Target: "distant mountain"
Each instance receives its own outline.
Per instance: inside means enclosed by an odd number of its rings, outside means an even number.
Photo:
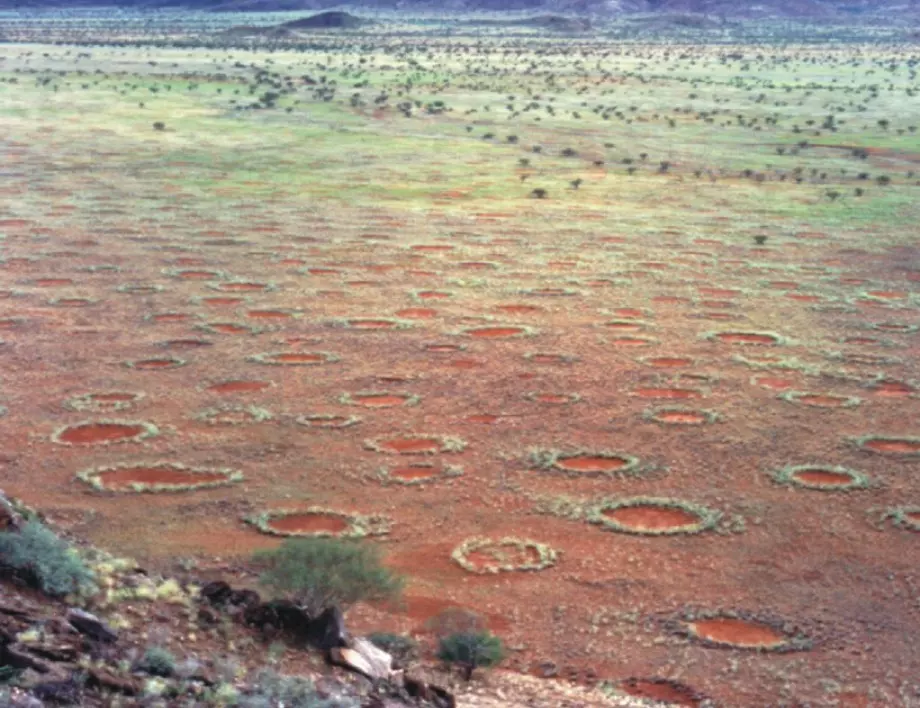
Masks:
[[[920,0],[755,0],[751,1],[727,0],[0,0],[0,9],[22,9],[52,7],[69,8],[99,6],[117,6],[137,8],[185,8],[220,11],[316,11],[347,7],[351,9],[389,9],[409,11],[413,9],[450,12],[477,11],[499,12],[507,11],[606,17],[637,13],[657,13],[685,15],[702,15],[721,18],[784,18],[839,19],[869,17],[892,19],[920,16]]]

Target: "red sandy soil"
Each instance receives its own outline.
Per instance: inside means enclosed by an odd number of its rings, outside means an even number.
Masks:
[[[449,605],[476,609],[513,648],[507,665],[525,671],[546,660],[573,674],[672,692],[683,685],[726,706],[828,705],[827,678],[840,684],[839,706],[896,706],[920,672],[916,561],[920,534],[870,522],[872,510],[920,503],[920,397],[920,335],[897,326],[869,333],[879,323],[919,324],[916,268],[905,268],[905,252],[890,233],[816,232],[800,224],[779,222],[767,245],[755,249],[749,219],[716,218],[692,204],[682,204],[682,221],[706,224],[707,235],[631,230],[600,210],[588,228],[546,227],[539,203],[523,200],[519,211],[472,203],[479,219],[451,194],[424,214],[261,198],[215,208],[179,186],[166,195],[156,179],[125,185],[50,164],[73,149],[50,133],[32,133],[33,144],[6,145],[5,155],[29,180],[0,214],[5,259],[0,268],[9,296],[0,301],[2,388],[0,430],[0,486],[97,544],[163,567],[180,557],[223,558],[233,568],[255,551],[279,543],[243,522],[245,516],[308,498],[311,505],[390,517],[393,531],[379,542],[390,565],[410,577],[406,608],[356,607],[349,618],[356,630],[424,631],[425,621]],[[619,533],[582,521],[542,513],[538,498],[570,497],[586,502],[633,496],[673,497],[712,507],[740,523],[732,532],[657,537]],[[78,470],[158,460],[241,470],[242,484],[187,493],[103,495],[73,480]],[[776,653],[710,647],[668,627],[686,609],[777,616],[815,640],[807,652]],[[450,559],[453,548],[473,536],[530,538],[560,551],[556,567],[532,573],[469,574]],[[144,440],[97,445],[126,431],[98,426],[64,434],[80,445],[56,445],[54,431],[95,417],[63,406],[64,401],[92,391],[143,391],[117,418],[151,421],[161,434]],[[846,493],[777,485],[771,472],[801,464],[838,465],[862,471],[879,484]],[[346,417],[356,409],[339,400],[343,392],[380,391],[421,398],[418,406],[365,404],[359,423],[342,429],[296,425],[296,418],[318,411]],[[186,365],[173,368],[160,343],[193,339],[208,320],[268,325],[251,336],[215,336],[212,345],[181,349]],[[384,484],[377,473],[383,466],[411,478],[406,458],[391,453],[424,453],[413,459],[463,466],[463,474],[412,485]],[[721,415],[713,425],[663,425],[643,416],[650,405],[677,398]],[[204,426],[194,416],[231,400],[266,409],[274,418],[256,425]],[[697,633],[746,645],[772,642],[769,628],[743,628],[724,621],[697,624]],[[853,408],[791,405],[777,396],[787,390],[864,399]],[[642,322],[643,346],[613,346],[618,333],[602,326],[614,319]],[[528,455],[533,448],[569,453],[566,469],[535,469]],[[357,331],[328,322],[411,318],[411,327]],[[275,290],[242,286],[246,297],[216,294],[208,277],[219,271],[227,283],[273,283]],[[577,406],[537,406],[526,394],[535,391],[581,395]],[[618,476],[626,461],[595,456],[611,450],[639,457],[643,473]],[[93,308],[54,308],[49,298],[94,298]],[[463,452],[442,452],[440,435],[466,441]],[[163,290],[116,291],[124,283],[158,284]],[[737,357],[769,367],[793,358],[800,368],[757,369]],[[278,351],[273,366],[252,361],[251,356]],[[432,232],[451,249],[409,248],[432,242]],[[549,298],[546,288],[575,290],[575,294]],[[172,277],[176,267],[202,275]]]

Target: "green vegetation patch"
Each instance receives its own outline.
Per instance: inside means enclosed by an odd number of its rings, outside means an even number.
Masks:
[[[331,428],[338,429],[351,427],[361,422],[360,416],[345,416],[334,414],[307,414],[296,417],[295,422],[298,424],[306,427],[319,428]]]
[[[27,581],[49,595],[60,596],[71,594],[90,594],[96,589],[94,583],[95,575],[74,547],[37,520],[30,520],[18,531],[0,531],[0,558],[4,567],[10,568]]]
[[[455,465],[446,465],[424,462],[413,462],[389,468],[380,468],[375,475],[384,485],[396,484],[407,486],[416,486],[441,481],[448,479],[463,476],[463,467]]]
[[[421,454],[454,453],[462,452],[467,446],[467,442],[460,438],[454,436],[419,434],[408,434],[386,436],[365,440],[364,445],[365,449],[380,453],[411,455]]]
[[[807,489],[823,491],[848,491],[869,488],[871,479],[865,474],[849,468],[841,466],[814,464],[804,464],[785,467],[772,473],[772,479],[778,484],[795,486]]]
[[[124,362],[124,366],[137,370],[166,370],[175,369],[187,365],[187,360],[175,357],[154,357],[146,359],[141,359]]]
[[[388,517],[381,515],[365,515],[340,511],[318,506],[312,506],[302,510],[270,510],[245,519],[263,533],[278,536],[319,537],[334,537],[342,539],[354,539],[387,534],[391,530],[392,522]]]
[[[142,493],[149,492],[178,492],[225,486],[243,481],[243,473],[229,468],[190,467],[176,462],[156,461],[158,462],[125,464],[90,468],[77,473],[76,478],[96,490],[101,491]]]
[[[772,332],[762,331],[734,330],[724,330],[704,333],[703,338],[711,342],[743,346],[771,346],[787,344],[787,340],[780,335]]]
[[[273,416],[268,410],[254,406],[241,406],[227,405],[206,409],[195,415],[195,419],[210,425],[220,425],[227,426],[259,423],[271,420]]]
[[[787,391],[780,394],[778,398],[785,401],[817,408],[852,408],[858,406],[862,403],[862,399],[855,396],[845,396],[833,394],[796,391]]]
[[[600,525],[606,529],[629,534],[655,536],[689,534],[695,534],[714,529],[722,518],[722,513],[704,506],[683,500],[666,497],[637,496],[628,498],[605,500],[596,505],[588,511],[587,520],[591,523]]]
[[[558,557],[557,551],[545,544],[531,540],[512,537],[493,539],[482,537],[476,537],[465,540],[453,550],[451,557],[456,563],[469,572],[479,574],[496,574],[502,572],[527,571],[539,571],[555,565]]]
[[[414,323],[410,321],[394,318],[368,316],[370,317],[359,317],[339,318],[328,320],[325,325],[333,328],[346,329],[350,331],[367,332],[384,332],[409,329],[413,327]]]
[[[230,277],[225,271],[212,269],[211,268],[171,268],[163,269],[162,273],[171,278],[193,282],[196,281],[213,281],[224,280]]]
[[[338,356],[329,352],[321,352],[289,351],[287,352],[268,352],[251,355],[247,360],[253,363],[280,366],[316,366],[341,361]]]
[[[579,359],[577,356],[566,354],[551,352],[528,352],[524,354],[524,359],[530,363],[539,364],[555,364],[566,365],[576,363]]]
[[[886,521],[890,520],[893,525],[899,528],[916,532],[920,532],[920,506],[914,505],[908,505],[904,506],[892,507],[882,511],[879,515],[877,525],[880,525]]]
[[[135,295],[146,295],[158,293],[163,291],[164,287],[158,284],[142,283],[123,283],[116,287],[116,292]]]
[[[63,404],[66,409],[77,411],[106,412],[112,412],[129,409],[133,407],[147,395],[141,392],[111,391],[101,391],[78,395],[67,399]]]
[[[401,406],[417,406],[420,402],[422,397],[412,394],[407,394],[402,392],[380,391],[372,390],[368,391],[348,392],[342,394],[338,399],[339,403],[366,408],[381,408]]]
[[[533,402],[551,405],[567,405],[576,403],[582,401],[582,396],[577,393],[560,393],[540,391],[532,391],[524,394],[525,399]]]
[[[716,423],[722,419],[722,415],[715,411],[672,406],[665,406],[648,409],[643,412],[643,419],[663,425],[672,426],[692,426]]]

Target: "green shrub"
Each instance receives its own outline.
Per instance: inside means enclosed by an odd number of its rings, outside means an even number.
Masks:
[[[39,521],[28,521],[19,532],[10,531],[0,532],[0,566],[10,567],[49,595],[58,596],[81,592],[90,592],[93,588],[94,575],[68,542],[59,537]]]
[[[397,599],[401,594],[405,579],[382,566],[379,550],[373,546],[338,539],[317,537],[313,538],[291,538],[275,549],[257,552],[254,558],[267,569],[262,576],[262,583],[278,594],[297,603],[312,616],[331,606],[336,604],[343,609],[359,601]]]
[[[241,698],[237,704],[242,708],[275,708],[280,705],[289,708],[359,708],[360,703],[357,699],[348,697],[323,697],[317,691],[313,682],[305,678],[281,675],[269,670],[264,670],[258,676],[255,682],[255,691]]]
[[[176,661],[174,655],[169,651],[160,647],[149,647],[139,662],[137,668],[153,676],[168,677],[172,676],[176,670]]]
[[[418,642],[410,636],[403,635],[387,632],[377,632],[367,635],[367,639],[379,648],[389,653],[397,663],[404,664],[414,659],[418,656]]]
[[[474,670],[478,667],[488,667],[498,665],[504,658],[504,649],[501,639],[487,631],[477,632],[459,632],[442,637],[439,642],[438,655],[439,659],[449,664],[455,664],[463,668],[466,680],[470,679]]]

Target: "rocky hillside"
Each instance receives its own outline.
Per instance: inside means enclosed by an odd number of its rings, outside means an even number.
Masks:
[[[335,7],[438,11],[452,12],[475,11],[525,11],[580,14],[608,17],[634,13],[687,13],[729,18],[757,18],[860,19],[870,18],[883,19],[920,14],[920,0],[759,0],[755,2],[737,2],[733,0],[210,0],[0,0],[0,8],[84,7],[113,5],[136,8],[188,8],[221,11],[269,11],[320,10]]]
[[[598,690],[494,670],[467,682],[413,652],[397,651],[400,643],[385,644],[381,638],[355,636],[348,630],[342,612],[332,605],[313,617],[291,601],[262,598],[257,590],[203,577],[161,577],[128,560],[59,536],[37,513],[0,493],[0,708],[41,708],[45,706],[131,706],[176,705],[198,707],[277,708],[284,705],[344,708],[648,708],[653,702],[624,695],[609,696]]]

